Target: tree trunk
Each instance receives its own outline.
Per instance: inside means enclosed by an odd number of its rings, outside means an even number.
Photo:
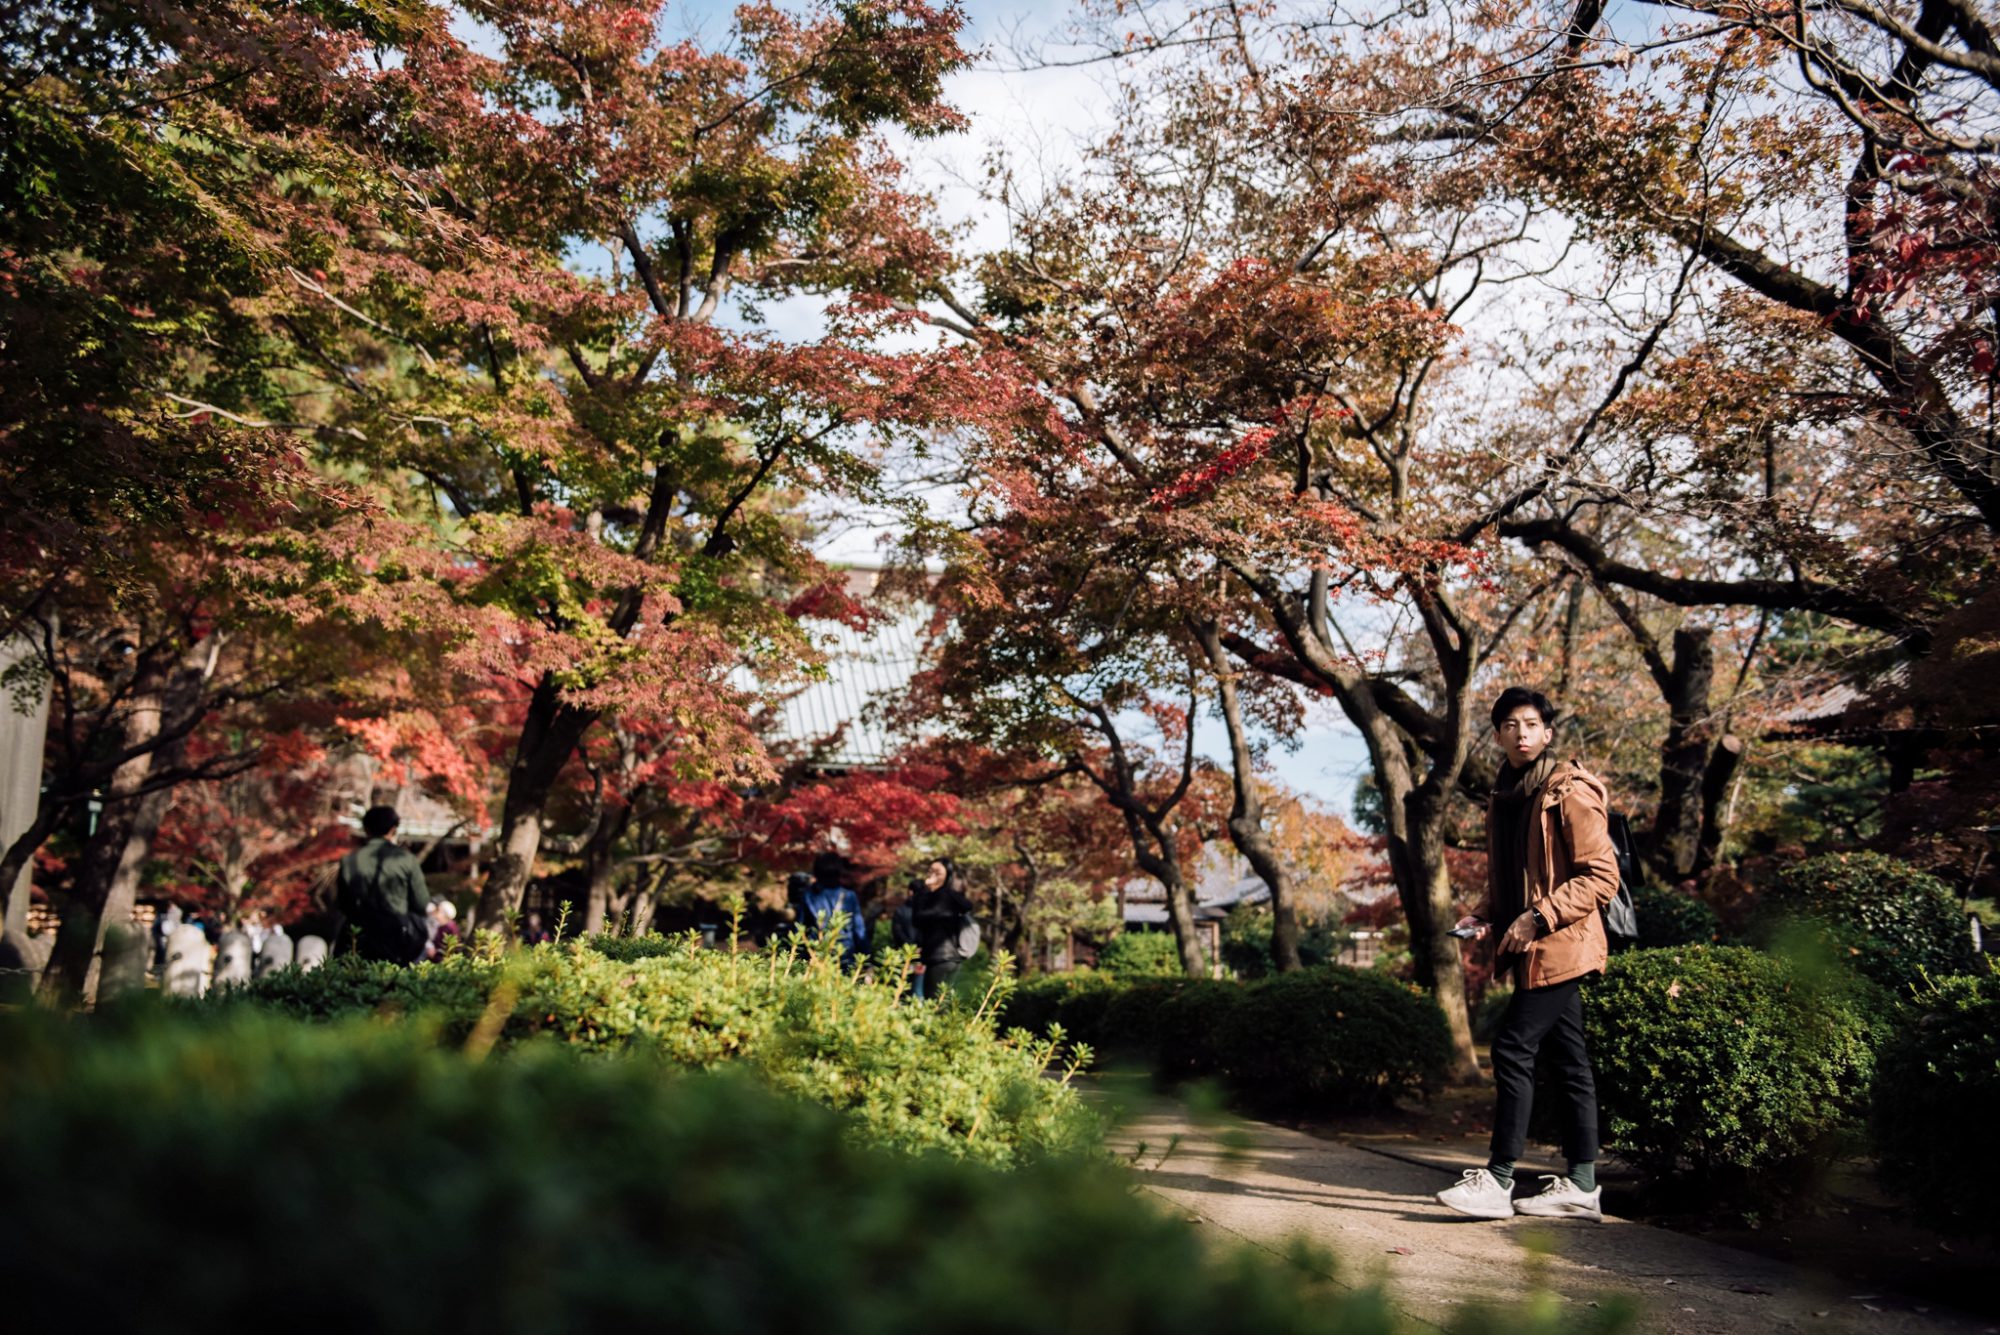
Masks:
[[[609,915],[615,878],[614,848],[629,823],[632,805],[628,802],[618,806],[615,815],[601,812],[585,848],[588,884],[581,932],[587,937],[602,933]]]
[[[637,890],[632,897],[626,918],[624,935],[633,938],[645,936],[652,931],[659,909],[662,881],[651,881]]]
[[[1701,793],[1713,746],[1709,704],[1715,660],[1709,627],[1682,627],[1674,632],[1672,663],[1663,685],[1669,710],[1669,728],[1661,749],[1660,800],[1650,844],[1650,861],[1670,884],[1691,876],[1699,856],[1703,815]]]
[[[61,807],[43,799],[31,825],[11,843],[0,858],[0,886],[12,886],[7,900],[4,929],[0,931],[0,974],[9,971],[38,975],[45,965],[52,943],[41,937],[30,937],[26,929],[32,882],[29,872],[32,857],[54,830]],[[29,976],[26,987],[31,992],[35,979]],[[6,996],[13,997],[12,987],[19,984],[11,984]]]
[[[157,651],[139,664],[118,738],[119,750],[138,752],[115,769],[107,786],[97,825],[85,845],[75,890],[65,910],[41,985],[42,996],[54,1005],[65,1006],[89,999],[94,967],[108,922],[119,914],[129,919],[139,873],[171,796],[170,790],[142,791],[158,766],[168,759],[153,744],[164,730],[170,660]]]
[[[125,835],[99,917],[97,933],[82,994],[85,1001],[94,1003],[98,996],[106,939],[113,930],[129,930],[145,865],[150,858],[159,828],[172,803],[173,793],[171,789],[158,789],[139,798],[137,817]]]
[[[45,954],[47,943],[29,942],[26,925],[32,886],[29,864],[34,852],[53,830],[60,808],[43,794],[43,762],[52,692],[45,681],[21,710],[22,692],[17,689],[0,701],[0,846],[0,896],[4,896],[4,926],[0,926],[0,970],[26,968]],[[0,674],[39,655],[37,649],[26,636],[0,641]]]
[[[613,867],[608,840],[604,839],[604,832],[601,828],[591,840],[587,850],[588,885],[581,929],[586,938],[602,933],[609,907],[613,876]]]
[[[1431,803],[1406,790],[1405,796],[1385,795],[1385,807],[1403,807],[1402,832],[1389,840],[1390,864],[1409,931],[1415,981],[1434,995],[1447,1021],[1453,1045],[1453,1078],[1464,1082],[1482,1079],[1472,1035],[1462,945],[1447,933],[1456,920],[1453,893],[1445,857],[1445,812],[1443,802]]]
[[[563,703],[553,674],[545,674],[533,694],[509,775],[497,856],[474,910],[475,924],[483,928],[497,927],[518,912],[541,846],[547,803],[559,775],[598,713]]]
[[[1471,1030],[1463,954],[1459,940],[1446,934],[1456,918],[1448,866],[1445,859],[1449,798],[1465,765],[1463,755],[1450,765],[1433,756],[1429,775],[1418,785],[1411,749],[1396,725],[1377,709],[1349,709],[1369,744],[1376,780],[1382,791],[1390,869],[1409,931],[1415,982],[1432,993],[1447,1021],[1453,1048],[1453,1078],[1464,1083],[1483,1079]]]
[[[1124,810],[1139,867],[1161,884],[1166,898],[1167,915],[1184,973],[1191,978],[1210,977],[1209,964],[1201,945],[1192,897],[1186,883],[1171,830],[1166,827],[1164,813],[1136,810],[1136,800]]]
[[[618,934],[628,937],[640,937],[650,932],[658,912],[661,894],[672,872],[667,864],[658,864],[640,872],[638,883],[630,893],[624,915],[617,928]]]
[[[1727,832],[1727,801],[1733,779],[1740,763],[1744,746],[1740,738],[1732,734],[1724,734],[1711,754],[1702,785],[1702,815],[1699,848],[1693,870],[1698,875],[1716,864]]]
[[[1463,958],[1458,940],[1444,934],[1451,924],[1452,898],[1443,845],[1451,795],[1461,781],[1471,752],[1470,689],[1478,661],[1478,639],[1461,626],[1454,635],[1434,592],[1425,620],[1443,673],[1441,711],[1423,722],[1429,733],[1420,743],[1389,713],[1377,691],[1380,680],[1353,662],[1336,643],[1326,610],[1327,582],[1323,572],[1314,575],[1309,597],[1303,601],[1267,573],[1232,562],[1230,567],[1254,591],[1300,666],[1330,691],[1365,740],[1383,803],[1388,859],[1410,934],[1414,965],[1419,983],[1433,993],[1447,1020],[1454,1050],[1453,1077],[1464,1082],[1481,1079],[1467,1008]],[[1398,706],[1414,711],[1413,701]]]
[[[1014,849],[1026,873],[1023,889],[1017,897],[1013,923],[1002,944],[1014,957],[1017,977],[1026,977],[1040,970],[1029,928],[1029,915],[1040,887],[1040,867],[1017,835],[1013,841]]]
[[[1302,967],[1298,943],[1299,931],[1289,878],[1266,833],[1261,798],[1256,789],[1253,762],[1244,727],[1236,677],[1213,622],[1192,624],[1216,679],[1231,752],[1234,800],[1227,826],[1233,843],[1269,889],[1273,911],[1272,956],[1277,972],[1295,971]]]
[[[1211,974],[1211,969],[1200,940],[1199,929],[1194,916],[1192,899],[1179,866],[1177,856],[1169,853],[1169,860],[1161,863],[1162,870],[1154,873],[1166,892],[1168,917],[1184,973],[1191,978],[1208,978]]]

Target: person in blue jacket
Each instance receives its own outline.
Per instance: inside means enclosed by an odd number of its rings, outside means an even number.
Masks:
[[[833,929],[838,931],[837,942],[844,967],[851,967],[868,946],[870,925],[863,916],[858,896],[844,884],[853,869],[843,854],[830,850],[817,854],[812,866],[813,886],[804,896],[802,903],[806,928],[816,938],[824,940]]]

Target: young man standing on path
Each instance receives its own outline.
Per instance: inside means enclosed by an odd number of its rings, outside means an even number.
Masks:
[[[378,805],[365,811],[361,824],[368,841],[342,858],[338,871],[337,902],[347,924],[358,930],[357,953],[367,959],[408,965],[421,958],[429,938],[428,913],[431,898],[417,857],[396,843],[395,834],[401,819],[392,806]]]
[[[1604,969],[1608,947],[1600,911],[1617,894],[1619,874],[1607,823],[1607,791],[1602,782],[1572,761],[1559,760],[1551,749],[1556,711],[1541,693],[1517,685],[1503,692],[1490,715],[1504,760],[1488,807],[1489,895],[1479,910],[1457,925],[1482,940],[1494,924],[1504,924],[1495,969],[1511,974],[1515,989],[1491,1049],[1496,1101],[1489,1165],[1466,1171],[1457,1185],[1437,1194],[1440,1202],[1464,1214],[1488,1219],[1520,1215],[1602,1219],[1600,1191],[1594,1179],[1599,1148],[1594,1077],[1584,1035],[1581,983]],[[1569,1174],[1547,1178],[1540,1194],[1512,1201],[1514,1166],[1524,1149],[1533,1096],[1537,1058],[1546,1043],[1567,1116],[1564,1146]]]

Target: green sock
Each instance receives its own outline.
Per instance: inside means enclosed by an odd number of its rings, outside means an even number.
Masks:
[[[1503,1186],[1512,1188],[1514,1175],[1514,1161],[1495,1161],[1488,1162],[1487,1171]]]
[[[1578,1190],[1587,1193],[1596,1189],[1596,1164],[1593,1160],[1570,1164],[1568,1177]]]

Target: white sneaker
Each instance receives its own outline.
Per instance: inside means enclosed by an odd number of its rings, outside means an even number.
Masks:
[[[1482,1167],[1465,1171],[1456,1185],[1438,1193],[1436,1197],[1439,1202],[1460,1213],[1480,1218],[1496,1219],[1511,1218],[1514,1212],[1510,1186],[1501,1183],[1488,1169]]]
[[[1587,1218],[1602,1222],[1601,1187],[1586,1193],[1580,1190],[1566,1175],[1551,1175],[1543,1177],[1544,1187],[1540,1192],[1514,1203],[1514,1210],[1524,1216],[1555,1218]]]

